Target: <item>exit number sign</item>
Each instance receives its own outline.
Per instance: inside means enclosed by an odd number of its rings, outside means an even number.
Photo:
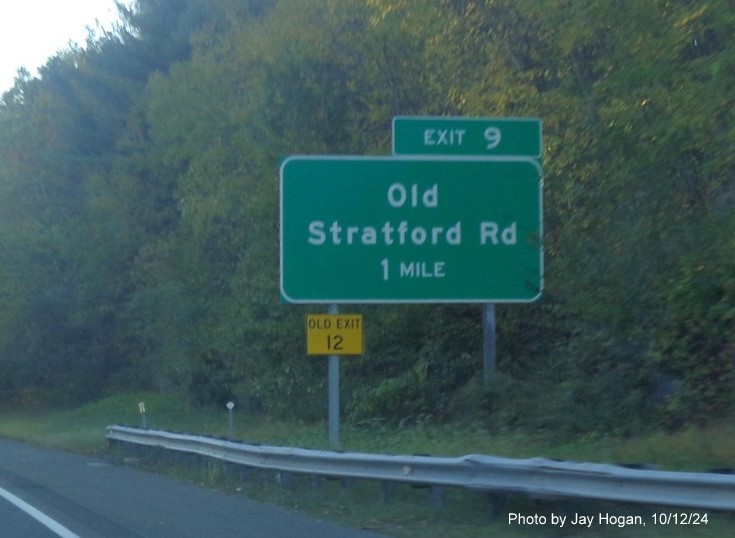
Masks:
[[[306,317],[307,340],[307,355],[363,355],[363,317],[359,314],[313,314]]]
[[[537,118],[479,118],[428,116],[398,116],[393,119],[393,155],[445,155],[468,156],[504,156],[540,158],[542,150],[541,120]]]

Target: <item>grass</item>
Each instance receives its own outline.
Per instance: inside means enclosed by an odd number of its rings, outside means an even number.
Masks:
[[[735,519],[729,515],[709,513],[709,525],[693,527],[653,526],[650,509],[586,503],[578,505],[536,501],[514,497],[500,498],[459,490],[446,490],[443,510],[436,510],[429,490],[398,486],[389,503],[379,483],[355,482],[346,491],[340,482],[321,481],[318,488],[305,477],[291,477],[287,485],[275,479],[273,473],[249,472],[247,478],[216,462],[190,467],[175,465],[165,458],[150,463],[155,471],[170,473],[190,481],[234,491],[268,503],[279,504],[326,519],[335,519],[397,537],[496,537],[555,536],[676,538],[735,535]],[[581,461],[624,463],[654,463],[664,469],[693,471],[735,467],[735,425],[727,420],[701,429],[692,429],[674,433],[656,432],[632,438],[585,437],[561,443],[548,436],[513,433],[491,435],[477,424],[421,425],[401,428],[341,426],[342,450],[373,453],[456,456],[474,453],[518,458],[541,457]],[[192,408],[182,394],[139,393],[116,395],[72,409],[8,409],[0,411],[0,435],[46,446],[90,454],[106,453],[105,427],[111,424],[142,425],[138,402],[145,402],[147,427],[214,436],[226,436],[228,427],[227,410]],[[267,444],[320,449],[329,449],[327,425],[271,420],[235,410],[235,438]],[[508,525],[507,515],[511,510],[527,515],[591,511],[643,516],[648,524],[644,527],[595,527],[582,530],[555,530],[551,527]]]
[[[490,434],[479,424],[418,425],[409,427],[358,427],[343,423],[341,429],[341,449],[349,451],[391,454],[425,454],[441,456],[458,456],[475,453],[517,458],[541,457],[592,462],[631,463],[650,463],[659,465],[662,469],[694,471],[735,467],[735,422],[723,421],[703,428],[693,428],[673,433],[654,431],[647,435],[629,438],[590,436],[562,442],[547,435],[532,435],[521,433]],[[51,447],[86,453],[97,453],[106,450],[105,427],[112,424],[140,426],[143,421],[138,409],[139,402],[145,402],[147,427],[214,436],[226,436],[228,427],[227,410],[193,408],[182,393],[139,393],[114,395],[79,407],[63,409],[0,409],[0,435],[24,440]],[[326,423],[309,424],[270,419],[261,415],[250,415],[235,408],[235,438],[259,443],[318,449],[330,449]]]

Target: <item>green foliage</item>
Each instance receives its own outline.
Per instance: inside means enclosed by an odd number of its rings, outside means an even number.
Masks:
[[[662,370],[669,375],[674,386],[665,396],[663,411],[666,420],[672,426],[679,426],[691,421],[705,421],[730,409],[733,403],[732,393],[735,388],[735,258],[735,243],[729,239],[708,245],[697,255],[683,261],[680,273],[672,282],[668,298],[669,312],[661,326],[652,354]]]
[[[109,387],[186,388],[192,401],[206,406],[231,397],[274,414],[312,420],[325,416],[325,363],[304,357],[303,308],[279,303],[278,162],[295,153],[388,154],[391,118],[398,114],[450,114],[474,116],[537,116],[543,119],[545,298],[536,305],[498,305],[498,377],[487,391],[481,381],[481,312],[470,306],[365,306],[368,351],[364,358],[343,361],[345,411],[354,421],[417,422],[482,418],[490,427],[543,429],[566,433],[627,431],[664,414],[674,426],[725,412],[732,387],[732,213],[735,206],[735,91],[735,17],[727,0],[702,4],[657,0],[621,8],[617,3],[520,0],[412,2],[401,0],[195,0],[138,0],[124,15],[121,29],[50,59],[38,80],[22,74],[0,103],[0,395],[3,400],[86,399]]]
[[[481,314],[477,308],[450,306],[437,307],[413,306],[393,309],[390,313],[384,312],[380,324],[371,328],[367,335],[368,342],[375,341],[377,349],[369,351],[363,362],[350,362],[346,377],[353,378],[352,399],[348,407],[349,414],[357,421],[399,423],[411,423],[444,420],[450,416],[457,391],[476,376],[480,361],[481,335],[478,330]],[[372,317],[372,311],[365,314]]]

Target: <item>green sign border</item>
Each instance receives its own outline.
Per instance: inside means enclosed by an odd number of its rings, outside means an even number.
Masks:
[[[320,296],[307,298],[291,297],[286,293],[284,263],[285,258],[284,253],[287,246],[284,241],[284,171],[290,162],[299,160],[324,161],[394,161],[445,162],[494,162],[531,164],[538,172],[538,216],[539,236],[543,242],[543,177],[541,167],[537,160],[529,157],[505,157],[449,156],[445,155],[377,156],[311,155],[294,155],[283,161],[280,168],[279,191],[279,201],[280,213],[279,217],[280,289],[282,301],[297,304],[445,304],[472,303],[529,303],[538,300],[543,293],[544,279],[544,267],[543,244],[539,244],[538,251],[539,260],[538,293],[531,297],[517,298],[474,297],[469,298],[451,297],[398,298],[392,297],[368,298],[352,297],[331,297],[324,293]]]
[[[451,116],[395,116],[392,121],[392,153],[397,156],[422,155],[468,157],[472,156],[483,157],[530,157],[540,160],[543,152],[542,131],[542,119],[534,117],[473,117]],[[412,134],[420,139],[420,133],[430,126],[455,130],[461,128],[465,129],[463,144],[435,144],[426,146],[411,138]],[[490,149],[482,148],[483,132],[487,127],[501,126],[505,124],[513,136],[507,144],[500,143],[497,148]],[[533,137],[525,138],[517,136],[513,129],[532,130]],[[525,145],[531,147],[533,151],[526,151]],[[449,142],[449,136],[445,141]]]

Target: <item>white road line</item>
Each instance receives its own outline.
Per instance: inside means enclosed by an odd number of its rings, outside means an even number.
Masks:
[[[77,534],[73,533],[63,526],[37,509],[11,493],[0,487],[0,497],[4,498],[24,512],[45,526],[61,538],[80,538]]]

